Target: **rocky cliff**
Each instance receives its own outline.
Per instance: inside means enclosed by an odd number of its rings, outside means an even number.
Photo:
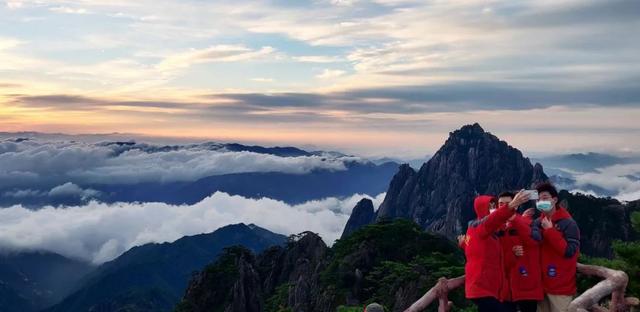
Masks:
[[[467,222],[475,217],[472,207],[473,199],[477,194],[492,194],[496,195],[505,190],[516,190],[530,187],[537,183],[548,179],[539,163],[534,165],[517,150],[481,128],[478,124],[465,126],[451,134],[439,151],[416,172],[408,165],[401,165],[391,181],[385,198],[377,212],[372,212],[373,208],[362,202],[355,207],[345,229],[342,239],[365,224],[367,220],[380,221],[402,218],[412,220],[429,231],[442,234],[450,238],[465,231]],[[614,240],[630,241],[634,239],[630,218],[631,212],[640,210],[640,206],[637,201],[625,204],[611,198],[601,198],[562,191],[560,195],[561,204],[569,209],[581,229],[581,252],[590,256],[613,257],[612,244]]]
[[[369,198],[364,198],[359,201],[353,209],[349,219],[340,238],[344,238],[348,236],[356,230],[364,226],[373,222],[376,216],[374,210],[373,203]]]
[[[286,247],[272,247],[256,257],[249,250],[242,247],[235,247],[227,249],[218,261],[208,266],[204,270],[193,277],[182,300],[176,310],[198,312],[210,311],[212,307],[219,307],[222,312],[252,312],[277,310],[281,307],[287,307],[294,311],[329,311],[330,302],[326,302],[327,296],[323,296],[319,278],[321,272],[326,266],[328,248],[319,236],[313,233],[306,232],[291,238]]]
[[[417,172],[408,165],[402,165],[391,181],[385,198],[376,214],[376,221],[403,218],[412,220],[427,230],[452,238],[464,231],[468,221],[475,217],[472,207],[473,199],[477,194],[497,194],[506,190],[517,190],[530,187],[534,184],[548,179],[540,164],[533,165],[520,151],[488,132],[476,123],[452,132],[444,144],[433,157],[422,166]],[[353,224],[359,224],[354,220],[348,220]],[[353,218],[361,218],[358,214]]]
[[[273,247],[256,256],[242,247],[228,248],[219,259],[194,275],[182,300],[175,310],[179,312],[223,311],[227,312],[284,311],[308,312],[313,311],[327,312],[334,311],[342,304],[360,308],[363,304],[373,301],[381,303],[392,311],[403,311],[441,276],[462,275],[462,255],[454,244],[443,238],[422,231],[418,225],[406,220],[401,220],[391,223],[381,223],[362,227],[347,238],[338,241],[332,248],[328,248],[317,234],[308,232],[292,237],[285,247]]]
[[[640,211],[640,200],[633,201],[628,203],[622,203],[615,199],[611,198],[602,198],[578,193],[573,194],[563,189],[558,196],[561,198],[561,205],[567,208],[580,228],[581,238],[581,253],[589,256],[608,257],[613,257],[613,251],[612,246],[614,241],[618,240],[623,241],[632,241],[640,238],[632,229],[631,214],[636,211]]]

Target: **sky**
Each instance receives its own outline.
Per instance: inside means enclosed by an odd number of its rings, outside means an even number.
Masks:
[[[34,1],[8,0],[0,3],[0,132],[30,131],[77,134],[120,133],[197,141],[208,140],[276,145],[310,146],[372,156],[418,157],[435,152],[451,131],[474,121],[527,154],[590,151],[640,154],[640,39],[640,1],[581,1],[473,1],[347,0],[275,1],[124,0]]]

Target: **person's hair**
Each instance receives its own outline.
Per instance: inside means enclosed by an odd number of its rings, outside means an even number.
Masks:
[[[547,192],[553,197],[557,198],[558,196],[558,192],[554,185],[552,183],[548,182],[544,182],[542,183],[537,185],[536,190],[539,192],[537,193]]]
[[[503,191],[505,192],[500,193],[498,197],[499,198],[503,197],[507,197],[514,198],[515,196],[516,195],[512,192],[508,191]]]

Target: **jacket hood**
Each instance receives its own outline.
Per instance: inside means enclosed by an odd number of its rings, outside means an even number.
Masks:
[[[489,208],[491,201],[495,201],[495,197],[487,195],[480,195],[475,198],[474,203],[474,209],[478,220],[479,219],[480,219],[488,215],[489,215]]]

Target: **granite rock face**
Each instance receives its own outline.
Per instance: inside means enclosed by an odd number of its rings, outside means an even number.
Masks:
[[[480,125],[476,123],[452,132],[447,140],[437,153],[416,172],[406,164],[402,166],[392,180],[384,200],[376,214],[376,221],[403,218],[411,219],[427,230],[452,238],[464,231],[469,220],[475,218],[472,205],[474,197],[480,194],[498,194],[503,191],[529,188],[538,183],[548,179],[540,164],[532,165],[529,159],[524,157],[520,151],[490,133],[484,131]]]
[[[330,249],[316,233],[306,232],[290,237],[286,245],[272,247],[257,255],[242,247],[229,248],[214,262],[205,267],[201,272],[194,275],[185,294],[174,311],[181,312],[223,311],[227,312],[262,311],[328,312],[337,310],[339,306],[361,307],[365,304],[374,300],[394,312],[403,311],[424,294],[424,290],[434,284],[443,271],[457,276],[463,274],[463,257],[457,245],[441,236],[427,233],[418,225],[408,220],[401,220],[367,226],[338,241]]]
[[[182,300],[177,306],[176,311],[208,311],[213,307],[224,307],[224,312],[254,312],[265,311],[265,304],[288,307],[295,311],[329,311],[331,297],[323,294],[320,284],[320,273],[326,265],[328,247],[317,234],[305,232],[291,238],[286,247],[274,246],[255,257],[249,250],[242,247],[234,247],[225,251],[218,261],[211,264],[193,277]]]
[[[480,125],[472,124],[452,132],[440,150],[416,172],[408,165],[401,165],[391,181],[385,198],[371,223],[396,219],[410,219],[426,230],[444,235],[450,239],[464,232],[468,221],[476,217],[472,207],[474,196],[482,194],[491,194],[495,195],[507,190],[515,191],[524,188],[530,188],[540,182],[549,180],[540,163],[532,164],[521,152],[482,129]],[[603,198],[561,191],[560,196],[561,204],[570,211],[581,229],[581,252],[591,256],[613,257],[612,242],[616,240],[628,241],[634,239],[630,218],[631,212],[640,210],[639,201],[623,203],[611,198]],[[364,225],[368,211],[360,207],[355,207],[343,234],[343,238]],[[532,201],[522,206],[520,211],[532,206]]]
[[[359,201],[353,209],[349,219],[342,233],[341,238],[345,238],[358,229],[365,225],[372,223],[375,219],[375,215],[373,203],[369,198],[364,198]]]

